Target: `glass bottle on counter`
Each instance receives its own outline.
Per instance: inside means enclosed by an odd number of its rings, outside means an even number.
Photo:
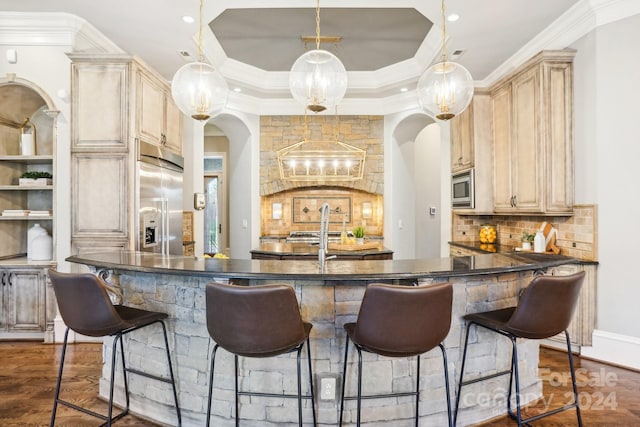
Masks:
[[[348,243],[348,236],[346,228],[346,212],[343,217],[342,229],[340,238],[341,244],[344,244]]]
[[[495,226],[488,224],[484,224],[480,226],[479,233],[479,238],[481,243],[491,243],[491,244],[495,243],[497,238],[497,234]]]

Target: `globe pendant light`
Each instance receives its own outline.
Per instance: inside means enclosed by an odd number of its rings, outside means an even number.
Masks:
[[[291,69],[289,79],[290,90],[295,100],[299,102],[309,110],[317,113],[337,106],[344,97],[347,87],[347,74],[344,66],[335,55],[325,50],[320,49],[320,4],[318,0],[316,10],[316,49],[306,52],[297,59]]]
[[[459,64],[447,60],[446,45],[446,35],[445,2],[442,0],[442,60],[428,68],[418,81],[417,90],[420,103],[422,107],[430,116],[440,120],[448,120],[464,111],[471,101],[474,91],[474,85],[472,76],[466,68]]]
[[[222,75],[212,66],[204,62],[202,50],[202,20],[203,0],[200,0],[200,14],[198,40],[198,61],[184,65],[176,73],[173,78],[171,88],[172,97],[180,110],[185,114],[198,121],[205,121],[222,110],[225,106],[228,94],[228,86]]]

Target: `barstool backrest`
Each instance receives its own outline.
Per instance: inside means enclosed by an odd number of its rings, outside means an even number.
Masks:
[[[210,282],[206,287],[206,308],[207,328],[212,339],[225,350],[238,355],[252,357],[269,357],[287,352],[297,347],[307,339],[295,292],[289,285],[237,286]]]
[[[92,274],[83,274],[61,273],[49,268],[48,272],[58,305],[60,314],[65,323],[71,330],[84,335],[95,337],[107,336],[126,328],[130,325],[118,315],[100,279]]]
[[[354,342],[376,353],[389,356],[412,356],[425,353],[441,343],[447,336],[450,328],[451,320],[453,291],[450,283],[414,287],[382,284],[370,284],[365,291],[354,332]]]
[[[519,337],[531,339],[542,339],[554,336],[566,330],[570,323],[577,304],[581,287],[585,276],[585,272],[579,272],[572,275],[564,276],[536,276],[523,292],[516,308],[504,329]]]

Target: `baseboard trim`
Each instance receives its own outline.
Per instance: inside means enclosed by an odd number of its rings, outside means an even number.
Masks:
[[[640,339],[635,337],[618,334],[600,330],[594,330],[593,335],[592,346],[588,347],[584,346],[581,349],[581,356],[606,363],[635,370],[640,370]]]

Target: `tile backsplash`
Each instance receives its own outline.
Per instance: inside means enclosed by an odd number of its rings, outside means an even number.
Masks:
[[[319,210],[323,203],[328,203],[331,211],[330,218],[330,231],[342,231],[343,220],[348,231],[359,225],[363,225],[368,236],[381,236],[383,231],[383,199],[382,195],[368,193],[356,190],[336,188],[306,188],[302,189],[286,191],[261,198],[261,236],[286,236],[292,231],[319,231],[320,215]],[[370,218],[364,218],[363,209],[364,204],[370,204],[371,208]],[[280,218],[274,219],[273,210],[275,204],[281,211]]]
[[[561,254],[585,260],[597,260],[597,205],[576,205],[572,216],[568,217],[528,216],[500,216],[496,215],[478,216],[471,216],[453,215],[452,222],[452,240],[460,242],[472,242],[478,240],[479,227],[483,224],[492,224],[497,227],[498,243],[510,246],[521,246],[521,237],[523,232],[533,233],[539,228],[541,223],[545,221],[553,225],[557,231],[557,238],[556,245],[561,249]]]

